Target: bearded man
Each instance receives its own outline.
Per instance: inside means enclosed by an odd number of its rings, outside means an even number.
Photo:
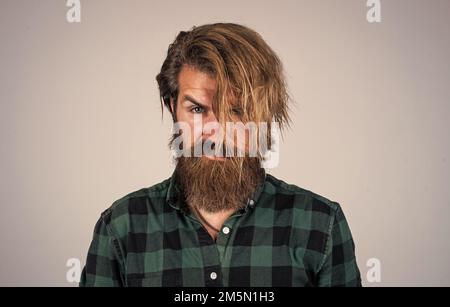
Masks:
[[[157,77],[161,100],[161,107],[169,110],[176,128],[169,143],[174,153],[175,169],[171,177],[160,183],[131,193],[118,200],[102,214],[96,226],[79,286],[241,286],[245,287],[266,286],[361,286],[361,279],[354,252],[355,248],[351,233],[340,205],[312,192],[282,181],[267,173],[263,166],[269,158],[267,154],[277,146],[274,136],[278,130],[283,131],[290,123],[286,85],[280,60],[259,34],[245,26],[229,23],[206,24],[179,33],[168,49],[167,56]],[[240,129],[227,129],[228,123],[241,123]]]

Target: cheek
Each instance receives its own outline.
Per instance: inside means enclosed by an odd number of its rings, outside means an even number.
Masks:
[[[202,135],[201,126],[201,122],[197,124],[195,122],[193,114],[189,112],[186,112],[182,110],[177,110],[177,118],[178,122],[183,122],[185,127],[189,127],[189,133],[182,133],[183,141],[186,144],[194,144]]]

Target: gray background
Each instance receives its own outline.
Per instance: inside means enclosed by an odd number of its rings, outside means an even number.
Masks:
[[[173,168],[167,144],[171,124],[169,116],[161,117],[155,78],[164,58],[167,47],[178,32],[205,23],[221,21],[242,23],[258,31],[280,56],[284,64],[291,94],[295,100],[292,117],[294,122],[281,147],[280,166],[270,172],[285,180],[339,202],[347,215],[356,243],[358,260],[365,286],[450,285],[449,204],[450,53],[450,0],[415,1],[411,0],[382,1],[382,23],[367,23],[365,0],[334,1],[194,1],[82,0],[81,24],[66,22],[66,1],[0,0],[0,245],[0,285],[73,286],[66,281],[66,259],[79,258],[83,264],[94,226],[101,212],[115,200],[132,191],[155,184],[170,176]],[[381,283],[369,283],[365,278],[370,257],[381,261]]]

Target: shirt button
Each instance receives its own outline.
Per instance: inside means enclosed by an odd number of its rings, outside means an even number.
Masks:
[[[228,227],[224,227],[222,230],[222,231],[225,235],[229,234],[230,230],[230,228]]]
[[[216,272],[212,272],[210,275],[210,277],[213,281],[214,280],[217,278],[217,273]]]

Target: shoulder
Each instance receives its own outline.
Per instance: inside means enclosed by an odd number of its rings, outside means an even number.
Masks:
[[[264,190],[267,198],[266,207],[273,211],[279,220],[278,224],[289,225],[293,234],[291,238],[293,244],[324,255],[327,253],[327,244],[331,244],[330,238],[335,237],[339,243],[352,237],[351,236],[346,220],[339,203],[321,195],[293,184],[287,183],[273,176],[267,175]],[[323,261],[322,257],[319,261]]]
[[[145,215],[152,212],[156,214],[164,210],[165,199],[170,182],[170,178],[169,178],[152,186],[140,189],[129,193],[113,202],[110,207],[102,212],[100,219],[110,231],[114,235],[120,236],[128,232],[131,216]]]
[[[275,177],[274,175],[267,174],[265,187],[264,191],[267,193],[272,194],[275,199],[274,205],[276,209],[293,208],[304,211],[310,211],[328,215],[334,215],[342,209],[339,203],[312,191],[284,181]]]

